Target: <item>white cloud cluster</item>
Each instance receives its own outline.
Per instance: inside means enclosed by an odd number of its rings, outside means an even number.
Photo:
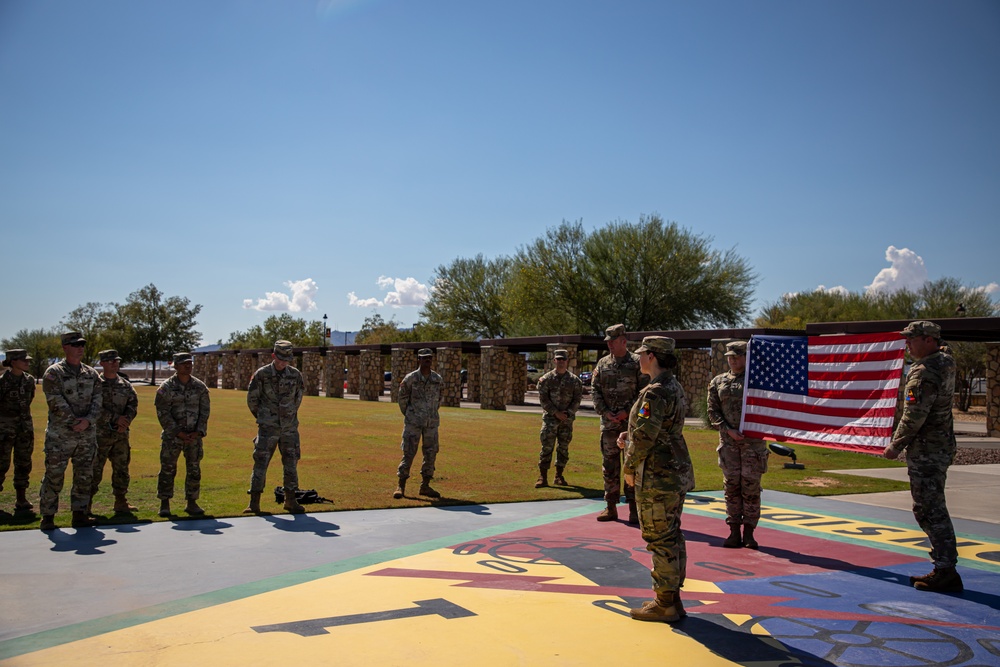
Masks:
[[[839,294],[839,295],[846,296],[851,292],[845,287],[840,285],[828,288],[823,285],[820,285],[813,291],[818,292],[823,292]]]
[[[1000,291],[1000,286],[997,282],[992,282],[987,285],[970,288],[963,287],[961,291],[980,292],[986,294],[994,294]]]
[[[244,299],[242,308],[263,311],[304,312],[316,310],[314,298],[318,290],[316,282],[310,278],[297,281],[289,281],[282,283],[290,289],[290,294],[279,292],[267,292],[266,297],[257,299],[255,304],[254,299]]]
[[[429,288],[412,277],[402,278],[393,278],[382,275],[375,283],[383,290],[388,290],[384,298],[380,300],[376,297],[358,298],[354,291],[347,294],[349,305],[361,308],[388,306],[399,308],[405,306],[422,306],[427,302],[430,296]]]
[[[923,259],[913,251],[907,248],[898,249],[890,245],[886,251],[885,258],[892,266],[883,269],[876,275],[872,283],[865,288],[867,292],[883,292],[892,293],[905,289],[916,291],[927,281],[928,275]]]

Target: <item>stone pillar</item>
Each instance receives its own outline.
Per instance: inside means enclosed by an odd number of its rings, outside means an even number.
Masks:
[[[270,352],[258,351],[256,355],[256,358],[254,367],[254,371],[262,367],[271,363],[273,359]]]
[[[731,342],[742,339],[728,338],[726,339],[712,339],[711,344],[711,367],[710,372],[711,378],[728,371],[729,367],[725,357],[726,345]]]
[[[481,379],[480,402],[481,409],[506,410],[507,376],[509,368],[506,349],[498,346],[482,346],[480,358]]]
[[[461,365],[462,357],[460,348],[437,348],[436,369],[443,379],[443,389],[441,406],[450,407],[460,407],[462,396]]]
[[[393,348],[391,351],[391,367],[390,369],[392,377],[390,385],[390,400],[394,403],[398,402],[399,386],[406,374],[416,369],[418,365],[416,350],[403,348]]]
[[[234,389],[236,386],[236,380],[238,352],[228,352],[222,355],[222,389]]]
[[[344,371],[346,361],[344,352],[331,349],[327,349],[323,369],[323,384],[326,397],[331,398],[344,398],[344,389],[345,375]]]
[[[687,398],[687,417],[697,416],[696,406],[707,399],[707,387],[713,376],[711,372],[712,356],[710,350],[696,349],[675,349],[679,364],[677,376]]]
[[[986,428],[988,437],[1000,437],[1000,343],[987,343],[986,394]]]
[[[467,394],[466,399],[470,402],[479,402],[481,395],[481,354],[471,354],[466,355],[467,381],[466,379],[467,389]]]
[[[323,360],[318,351],[302,351],[302,371],[304,387],[304,394],[308,396],[319,396],[319,383]]]
[[[361,354],[352,354],[347,356],[347,394],[354,394],[360,393],[361,387]]]
[[[192,354],[193,362],[192,375],[197,378],[201,379],[205,377],[206,356],[203,354]]]
[[[254,352],[241,352],[237,358],[237,362],[235,384],[235,389],[246,391],[253,374],[259,366],[257,364],[258,358],[258,354]]]
[[[522,354],[516,353],[508,353],[507,356],[509,366],[506,399],[507,404],[516,405],[524,405],[524,399],[527,388],[527,360]]]
[[[203,380],[208,387],[214,389],[219,387],[219,354],[215,353],[207,353],[205,356],[205,374]]]
[[[566,350],[568,359],[568,370],[573,373],[578,375],[580,364],[578,348],[575,344],[563,344],[547,343],[546,348],[547,356],[544,369],[546,372],[555,368],[554,359],[555,350],[562,349]]]
[[[377,350],[362,350],[359,359],[359,399],[367,401],[378,401],[384,390],[384,375],[381,352]]]

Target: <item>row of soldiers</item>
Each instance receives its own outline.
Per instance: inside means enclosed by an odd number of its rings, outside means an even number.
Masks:
[[[39,493],[40,530],[55,530],[55,519],[68,465],[73,464],[71,495],[72,527],[85,527],[97,525],[91,509],[108,461],[111,461],[115,513],[127,514],[138,509],[128,502],[130,450],[129,429],[138,411],[138,396],[128,379],[120,373],[121,358],[116,350],[104,350],[99,353],[100,372],[82,362],[86,341],[80,332],[67,332],[60,336],[65,358],[47,368],[41,382],[48,410],[44,447],[45,470]],[[260,513],[259,501],[266,481],[266,469],[275,451],[280,450],[284,475],[285,509],[296,514],[305,510],[297,501],[299,445],[297,412],[304,391],[300,372],[289,364],[293,359],[291,342],[277,341],[271,363],[257,370],[252,379],[247,394],[248,406],[257,423],[259,432],[255,439],[248,513]],[[210,396],[206,384],[192,375],[193,359],[190,352],[173,354],[174,374],[159,386],[153,403],[162,431],[157,493],[160,517],[169,517],[179,459],[183,453],[186,470],[184,490],[186,514],[197,516],[206,513],[199,505],[203,445],[210,414]],[[35,395],[36,380],[27,371],[32,358],[24,349],[7,350],[4,365],[10,369],[0,377],[0,491],[12,461],[14,466],[15,511],[31,511],[34,507],[27,495],[34,445],[34,434],[30,406]]]

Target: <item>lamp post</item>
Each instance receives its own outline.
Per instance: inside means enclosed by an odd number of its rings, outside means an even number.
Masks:
[[[322,345],[324,349],[324,351],[327,346],[327,341],[329,334],[329,330],[327,327],[327,321],[328,317],[325,313],[322,318],[323,320],[323,341]]]

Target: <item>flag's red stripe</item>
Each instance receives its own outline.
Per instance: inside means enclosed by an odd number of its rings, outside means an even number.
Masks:
[[[763,423],[778,428],[787,428],[820,433],[873,437],[892,437],[892,427],[868,427],[846,426],[833,426],[789,419],[778,418],[765,415],[754,414],[752,421],[756,424]]]
[[[803,407],[808,407],[808,414],[847,417],[893,417],[895,413],[894,407],[880,408],[865,407],[849,408],[843,408],[823,406],[804,406],[800,404],[792,404],[781,400],[747,396],[746,402],[747,406],[757,406],[793,412],[803,412]],[[747,415],[760,414],[754,410],[747,409]]]
[[[810,381],[840,381],[844,382],[870,380],[886,380],[895,379],[899,374],[899,369],[890,369],[886,370],[873,370],[842,372],[820,372],[810,370],[808,376]]]
[[[817,345],[825,346],[830,345],[860,345],[876,343],[900,341],[903,340],[901,334],[894,332],[889,333],[857,334],[830,336],[808,336],[808,346],[811,347]]]
[[[869,361],[883,361],[900,359],[904,357],[903,348],[899,350],[885,350],[857,353],[808,353],[808,359],[810,363],[847,363]]]
[[[870,399],[874,400],[894,397],[898,395],[898,391],[894,388],[883,390],[854,390],[850,391],[838,390],[827,390],[815,389],[809,388],[809,398],[843,399],[846,400],[865,400]]]
[[[751,438],[766,439],[773,440],[777,442],[808,445],[832,449],[870,454],[882,453],[885,447],[878,445],[844,444],[810,440],[805,438],[785,437],[776,438],[774,434],[764,432],[745,430],[744,435]]]

